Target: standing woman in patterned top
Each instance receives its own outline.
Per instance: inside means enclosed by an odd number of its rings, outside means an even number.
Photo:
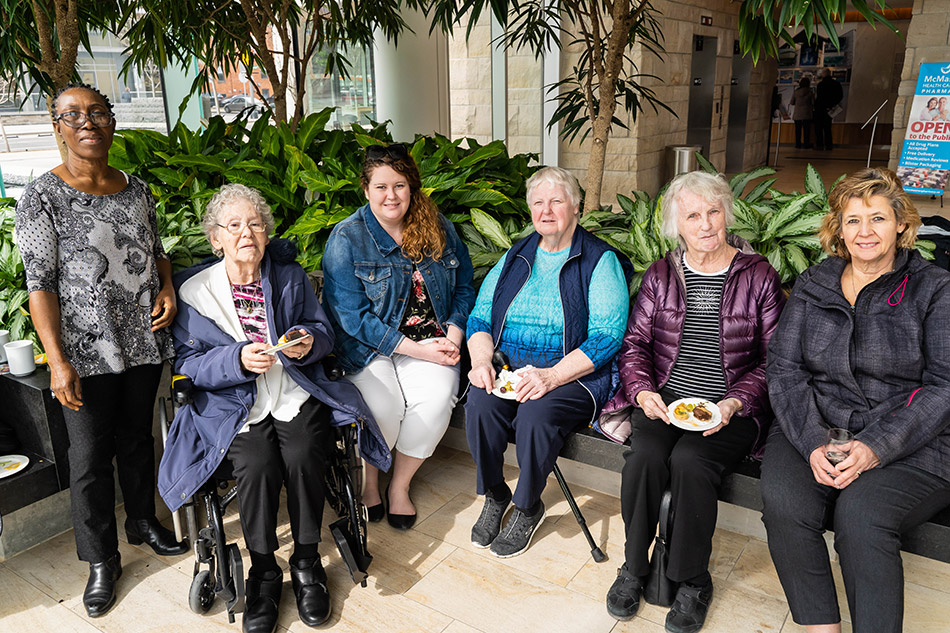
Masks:
[[[708,565],[717,517],[717,493],[723,474],[762,443],[771,417],[765,382],[766,348],[785,302],[778,274],[764,257],[753,252],[748,242],[725,231],[732,222],[733,194],[723,178],[698,171],[676,176],[663,197],[663,234],[679,240],[680,246],[652,264],[645,275],[630,318],[618,359],[622,388],[605,407],[600,427],[616,442],[629,441],[621,483],[621,507],[626,531],[625,562],[605,598],[609,614],[623,621],[635,616],[650,568],[648,551],[656,532],[664,490],[671,489],[674,521],[668,538],[669,560],[665,576],[678,587],[665,627],[672,633],[693,633],[703,627],[713,591]],[[697,432],[674,426],[667,406],[681,398],[700,398],[716,404],[706,422],[716,425]],[[694,418],[676,406],[672,411],[677,420]],[[623,420],[622,431],[607,424],[607,419]]]
[[[31,315],[48,357],[53,396],[62,404],[69,439],[70,491],[78,558],[90,563],[90,576],[82,600],[90,617],[102,616],[115,602],[115,584],[122,571],[118,547],[112,462],[115,457],[127,515],[125,528],[130,544],[148,543],[159,555],[182,554],[188,549],[155,519],[155,468],[152,430],[153,406],[163,362],[174,355],[167,329],[177,310],[170,265],[158,235],[154,202],[145,182],[108,166],[108,154],[116,127],[110,100],[89,85],[75,84],[62,89],[53,100],[53,125],[67,146],[67,161],[28,184],[16,208],[16,239],[24,261]]]
[[[392,477],[384,499],[379,490],[377,470],[367,466],[364,494],[370,521],[382,521],[387,503],[389,524],[398,529],[409,529],[416,521],[416,509],[408,494],[412,477],[443,437],[457,398],[460,351],[466,320],[474,302],[473,270],[466,246],[423,190],[418,168],[404,145],[368,146],[360,180],[369,203],[335,227],[328,241],[323,261],[325,278],[324,302],[337,335],[336,354],[350,381],[358,387],[374,415],[393,454]]]

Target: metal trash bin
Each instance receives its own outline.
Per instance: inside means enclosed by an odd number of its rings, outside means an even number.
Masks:
[[[673,146],[667,146],[666,169],[665,174],[667,183],[675,177],[675,176],[685,172],[694,171],[698,168],[698,162],[694,153],[702,151],[702,147],[694,145],[675,145]]]

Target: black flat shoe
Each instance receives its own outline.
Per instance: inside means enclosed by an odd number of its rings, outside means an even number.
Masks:
[[[187,544],[176,540],[173,532],[160,524],[156,518],[134,520],[127,518],[125,522],[125,528],[128,542],[132,545],[148,544],[156,554],[161,556],[180,555],[188,552],[189,548]]]
[[[114,556],[103,562],[91,563],[89,578],[83,596],[83,604],[89,617],[94,618],[100,617],[110,610],[116,599],[116,583],[122,572],[120,555],[118,551]]]
[[[307,625],[313,627],[325,623],[330,617],[331,607],[329,593],[326,585],[327,577],[319,558],[309,559],[310,560],[299,561],[296,565],[292,564],[290,568],[293,589],[295,596],[300,619]]]
[[[282,590],[283,578],[282,572],[275,579],[267,580],[252,577],[248,577],[245,588],[246,604],[242,622],[243,633],[273,633],[276,629],[278,617],[278,607]]]
[[[415,523],[417,518],[417,514],[406,515],[389,512],[387,514],[387,519],[390,526],[396,529],[403,530],[409,530]],[[385,498],[388,501],[389,486],[386,487]]]
[[[367,518],[369,522],[377,523],[382,521],[386,514],[384,504],[381,502],[372,506],[367,506]]]

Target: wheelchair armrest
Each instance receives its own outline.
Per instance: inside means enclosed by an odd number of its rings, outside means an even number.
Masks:
[[[173,400],[177,405],[182,406],[191,403],[194,386],[191,379],[184,375],[174,375],[172,378],[172,383],[171,387]]]

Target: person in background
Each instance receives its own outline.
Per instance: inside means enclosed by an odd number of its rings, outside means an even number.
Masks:
[[[158,555],[180,555],[189,549],[156,520],[154,440],[152,435],[153,407],[164,360],[174,357],[168,329],[177,311],[170,264],[158,233],[154,200],[145,182],[109,166],[108,156],[116,127],[110,100],[87,84],[70,84],[58,92],[52,103],[53,127],[66,146],[66,161],[28,184],[16,207],[16,240],[23,258],[32,320],[47,354],[52,394],[62,405],[69,441],[70,496],[78,557],[90,564],[89,577],[82,600],[89,617],[103,616],[116,600],[116,583],[122,572],[115,513],[115,482],[112,463],[115,458],[127,517],[124,525],[129,544],[147,543]]]
[[[633,270],[628,258],[578,225],[581,198],[577,180],[568,171],[555,167],[542,168],[527,180],[527,200],[536,232],[513,245],[485,278],[468,324],[471,367],[466,409],[466,435],[477,469],[477,493],[486,495],[483,509],[471,532],[472,544],[504,559],[524,552],[546,514],[541,495],[566,436],[577,427],[591,422],[610,394],[612,361],[620,345],[629,305],[627,286]],[[493,364],[495,350],[501,351],[521,378],[512,392],[495,391],[497,374]],[[514,431],[520,474],[514,495],[505,481],[502,462],[510,431]],[[503,529],[501,523],[511,502],[515,507]]]
[[[833,523],[835,549],[838,554],[854,632],[897,633],[902,627],[904,589],[900,534],[950,504],[950,320],[950,273],[924,260],[913,246],[921,219],[894,173],[882,167],[858,171],[840,181],[829,194],[829,208],[818,234],[828,258],[800,274],[768,349],[767,382],[777,421],[768,437],[762,468],[761,487],[769,548],[795,622],[811,633],[839,633],[841,629],[836,586],[823,533]],[[844,429],[854,434],[842,461],[830,453],[828,429]]]
[[[810,80],[807,76],[801,78],[799,85],[794,92],[790,104],[793,108],[793,117],[795,128],[795,147],[808,149],[812,147],[810,135],[814,109],[814,94],[810,86]]]
[[[829,151],[833,150],[832,133],[832,117],[828,112],[843,100],[843,91],[841,85],[832,77],[828,68],[820,68],[817,73],[818,83],[816,89],[816,96],[814,104],[814,111],[815,143],[816,149]]]

